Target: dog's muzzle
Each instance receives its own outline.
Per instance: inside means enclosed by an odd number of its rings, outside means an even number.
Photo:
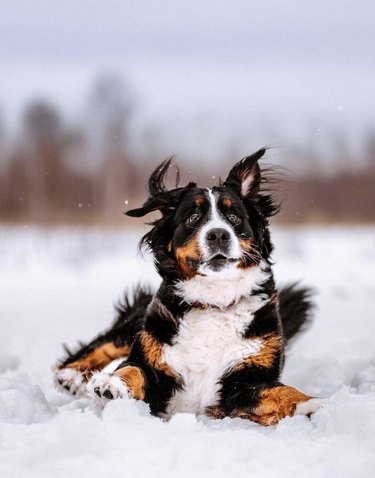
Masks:
[[[225,255],[229,252],[231,244],[231,238],[230,234],[226,229],[220,228],[216,228],[208,231],[206,235],[206,243],[210,254],[217,254],[221,253]]]
[[[219,271],[223,269],[228,263],[233,261],[230,257],[230,252],[232,244],[232,240],[229,231],[223,228],[213,228],[206,233],[205,240],[208,252],[209,258],[204,264],[214,271]]]

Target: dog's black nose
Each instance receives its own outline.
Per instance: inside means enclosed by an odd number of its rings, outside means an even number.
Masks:
[[[224,229],[220,228],[216,228],[208,231],[206,235],[206,239],[208,244],[211,248],[225,249],[228,245],[230,241],[230,235],[228,231]]]

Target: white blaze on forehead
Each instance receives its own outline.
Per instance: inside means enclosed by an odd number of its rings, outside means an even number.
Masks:
[[[222,217],[217,207],[217,197],[209,187],[207,190],[210,204],[209,217],[208,221],[203,227],[200,232],[199,239],[199,245],[201,250],[203,254],[204,259],[207,259],[209,255],[206,238],[207,233],[212,229],[218,229],[216,228],[225,229],[229,234],[231,239],[230,248],[228,252],[231,258],[236,258],[240,257],[241,253],[240,245],[237,237],[233,229]]]

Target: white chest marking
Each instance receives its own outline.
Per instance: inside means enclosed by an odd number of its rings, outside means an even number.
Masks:
[[[263,283],[271,276],[265,270],[266,264],[262,260],[259,265],[248,269],[239,269],[235,267],[228,268],[211,276],[207,276],[195,275],[191,280],[180,281],[175,284],[176,293],[186,301],[191,304],[195,302],[205,303],[217,306],[221,308],[226,307],[234,302],[238,302],[241,298],[260,288]],[[265,297],[258,295],[259,307],[260,308]]]
[[[195,309],[187,313],[181,322],[174,346],[165,345],[163,350],[165,362],[181,375],[184,385],[182,391],[176,392],[170,403],[167,411],[168,415],[178,412],[202,413],[206,407],[217,403],[220,386],[219,381],[223,374],[228,371],[247,357],[258,353],[262,345],[259,339],[245,339],[241,336],[253,318],[253,313],[259,306],[254,304],[253,298],[249,297],[223,311],[216,309],[202,311]]]

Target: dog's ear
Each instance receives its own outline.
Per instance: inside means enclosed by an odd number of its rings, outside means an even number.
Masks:
[[[240,192],[241,196],[246,197],[256,194],[259,190],[261,179],[261,173],[258,161],[265,153],[267,149],[263,148],[251,155],[244,158],[233,166],[227,178],[222,185],[236,189]]]
[[[127,211],[125,214],[131,217],[142,217],[149,213],[157,210],[161,211],[163,215],[175,209],[176,207],[176,191],[167,191],[164,182],[164,178],[173,158],[163,161],[150,176],[148,185],[149,197],[142,207]],[[179,179],[179,174],[177,170],[176,187],[177,187]]]
[[[176,202],[173,197],[173,195],[168,193],[164,193],[164,194],[154,198],[150,198],[146,201],[142,207],[130,210],[124,213],[128,216],[137,218],[142,217],[151,212],[159,210],[163,215],[176,209]]]

